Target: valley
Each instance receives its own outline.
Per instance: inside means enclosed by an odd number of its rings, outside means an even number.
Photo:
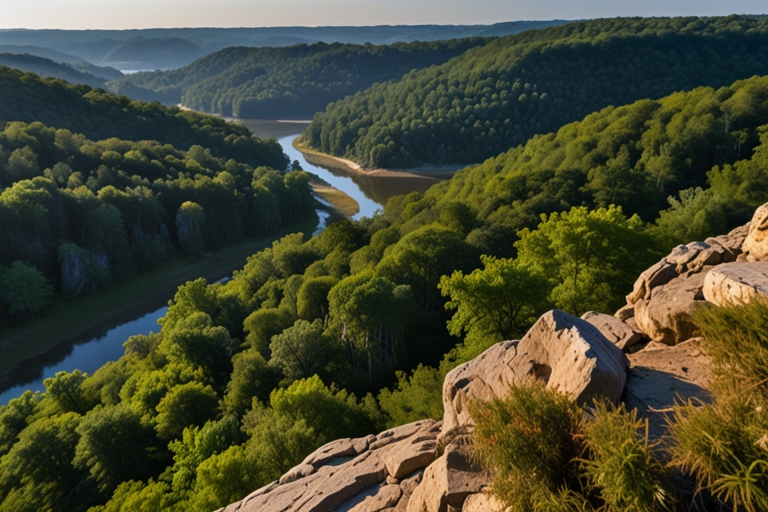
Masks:
[[[60,31],[0,30],[0,111],[0,351],[0,509],[88,512],[252,510],[262,512],[593,512],[695,510],[768,511],[767,447],[768,306],[768,18],[763,14],[659,17],[649,6],[645,16],[489,24]]]

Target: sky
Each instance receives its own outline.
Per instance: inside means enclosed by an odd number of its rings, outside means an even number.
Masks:
[[[0,0],[0,28],[114,29],[176,27],[243,27],[406,24],[490,24],[505,21],[555,19],[578,19],[623,16],[725,15],[735,13],[768,14],[768,1],[764,0]]]

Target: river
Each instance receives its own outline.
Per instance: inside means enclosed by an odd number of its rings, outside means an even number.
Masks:
[[[13,372],[13,377],[8,386],[0,389],[0,404],[6,404],[9,400],[22,394],[25,390],[44,391],[43,381],[61,371],[73,371],[77,369],[90,374],[107,362],[116,360],[123,355],[123,344],[129,336],[159,331],[158,319],[164,316],[167,310],[167,306],[115,327],[94,338],[76,343],[64,344],[37,358],[25,362]],[[427,178],[373,178],[335,169],[326,169],[308,163],[301,153],[293,147],[292,142],[307,123],[267,121],[241,121],[260,137],[276,137],[291,161],[297,160],[303,169],[316,175],[334,187],[344,192],[357,201],[361,210],[353,218],[373,215],[376,210],[380,209],[389,197],[415,190],[423,191],[438,180]],[[324,228],[328,213],[318,210],[320,221],[314,235],[319,234]]]

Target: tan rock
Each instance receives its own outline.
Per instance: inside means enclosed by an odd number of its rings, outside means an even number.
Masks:
[[[626,323],[613,316],[600,313],[593,311],[589,311],[580,317],[594,326],[610,341],[623,351],[628,351],[629,348],[643,341],[644,337],[643,333],[634,330]]]
[[[362,502],[350,509],[350,512],[379,512],[385,509],[390,508],[397,504],[401,497],[402,491],[399,485],[383,485],[375,495],[366,497]]]
[[[451,444],[446,449],[444,454],[426,469],[422,481],[410,497],[406,512],[446,512],[449,506],[460,508],[468,495],[477,493],[490,482],[490,475],[471,465],[467,458],[455,445]]]
[[[284,484],[292,482],[299,479],[310,475],[314,473],[316,469],[313,465],[304,463],[303,463],[296,466],[281,476],[279,480],[279,484]]]
[[[683,342],[673,347],[653,343],[647,348],[637,353],[629,355],[630,370],[622,399],[629,409],[637,408],[641,418],[649,418],[651,438],[658,439],[665,431],[665,418],[670,412],[670,408],[678,402],[693,398],[708,401],[709,396],[707,389],[713,378],[710,368],[710,360],[701,349],[701,338],[694,338]]]
[[[394,482],[377,487],[389,477],[388,464],[396,472],[402,473],[417,466],[422,467],[428,464],[424,455],[429,446],[434,451],[435,440],[442,424],[433,420],[424,420],[385,431],[379,435],[364,438],[337,440],[322,447],[306,458],[304,462],[287,473],[278,482],[274,482],[252,493],[244,499],[227,507],[226,511],[253,512],[327,512],[350,502],[359,507],[365,502],[365,508],[359,510],[380,510],[399,506],[402,497],[410,494],[418,484],[420,475],[408,476],[399,483]],[[365,493],[372,494],[363,500]]]
[[[663,259],[646,270],[639,276],[634,285],[633,290],[626,298],[628,305],[632,305],[644,298],[649,297],[653,288],[666,284],[673,279],[678,276],[675,264],[669,262],[665,259]]]
[[[397,479],[402,478],[411,474],[415,471],[427,467],[434,459],[436,434],[439,432],[434,432],[432,435],[416,436],[398,442],[387,447],[386,453],[382,456],[387,468],[389,475]]]
[[[496,344],[475,359],[457,367],[446,376],[443,388],[444,415],[442,436],[456,428],[472,423],[467,407],[471,400],[488,400],[506,395],[510,386],[532,376],[546,381],[548,386],[569,394],[579,403],[586,403],[597,397],[604,397],[616,403],[619,399],[625,382],[627,361],[621,350],[603,336],[598,329],[589,323],[559,310],[553,310],[543,315],[521,341],[507,341]]]
[[[496,498],[492,495],[486,492],[481,492],[467,497],[463,505],[462,512],[504,512],[506,507]]]
[[[742,304],[758,297],[768,298],[768,260],[759,262],[738,262],[721,265],[710,270],[706,276],[703,288],[703,295],[706,300],[719,306],[730,304]]]
[[[703,300],[702,290],[706,272],[681,275],[666,284],[653,289],[649,298],[638,301],[635,305],[635,320],[639,328],[653,340],[669,345],[673,345],[695,336],[697,331],[691,317],[696,303]]]
[[[324,465],[335,459],[353,457],[367,450],[369,442],[375,439],[373,435],[366,438],[350,439],[348,438],[336,440],[328,443],[306,457],[302,463],[311,465],[316,468]]]
[[[392,508],[391,512],[406,512],[410,498],[415,490],[421,482],[423,477],[423,471],[419,471],[412,476],[402,481],[400,485],[402,491],[402,495],[396,506]]]
[[[754,214],[750,225],[749,232],[742,246],[743,253],[746,253],[748,261],[764,261],[768,260],[768,202],[758,208]]]

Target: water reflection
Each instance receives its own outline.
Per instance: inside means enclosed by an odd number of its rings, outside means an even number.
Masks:
[[[166,306],[127,323],[122,324],[91,340],[57,346],[51,351],[39,357],[22,364],[15,372],[14,386],[0,393],[0,404],[6,404],[9,400],[22,394],[25,390],[44,391],[43,380],[52,377],[59,371],[72,371],[76,369],[91,374],[107,362],[116,360],[123,355],[123,344],[130,336],[140,334],[148,335],[152,331],[156,332],[160,330],[157,320],[165,315],[167,310]]]

